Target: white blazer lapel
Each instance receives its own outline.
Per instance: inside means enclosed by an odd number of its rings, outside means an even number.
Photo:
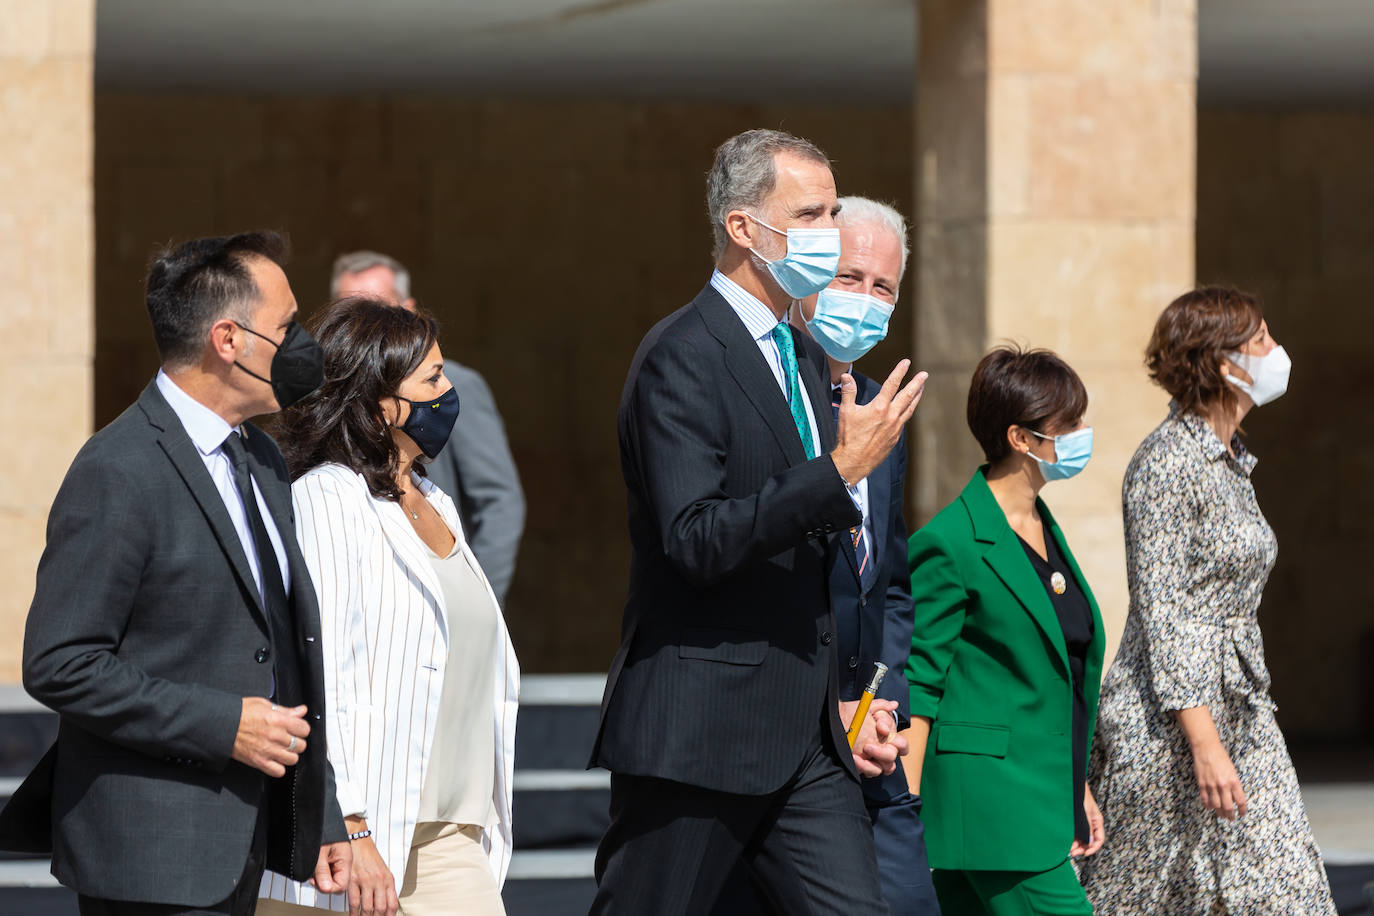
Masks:
[[[398,503],[373,496],[370,500],[373,509],[377,514],[384,534],[400,561],[419,582],[439,611],[439,620],[442,634],[446,643],[449,637],[446,606],[442,589],[424,545],[405,515],[405,511]]]

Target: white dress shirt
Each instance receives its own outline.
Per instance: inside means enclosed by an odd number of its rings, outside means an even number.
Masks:
[[[243,503],[234,479],[232,463],[222,447],[227,437],[235,431],[224,419],[180,389],[163,371],[159,370],[156,379],[158,389],[180,421],[199,453],[223,501],[245,553],[264,606],[266,602],[259,560]],[[290,573],[281,537],[256,481],[252,480],[259,511],[274,550],[286,593],[290,595]]]
[[[718,271],[714,271],[710,283],[731,306],[757,344],[778,383],[786,401],[789,395],[787,378],[778,346],[772,336],[773,329],[780,323],[771,308]],[[810,400],[804,389],[800,398],[804,406],[813,442],[813,454],[819,455],[821,451],[817,425]]]

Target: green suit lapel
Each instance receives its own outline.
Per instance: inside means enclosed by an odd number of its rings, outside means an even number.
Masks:
[[[970,515],[976,541],[988,545],[983,554],[984,561],[1029,614],[1053,647],[1064,672],[1069,672],[1067,651],[1060,623],[1042,583],[1026,555],[1019,539],[986,484],[985,468],[980,468],[963,491],[960,498]]]

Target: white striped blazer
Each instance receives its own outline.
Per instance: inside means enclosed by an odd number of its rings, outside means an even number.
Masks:
[[[299,542],[319,596],[327,702],[326,737],[343,814],[365,814],[377,848],[400,889],[419,810],[420,795],[436,724],[449,639],[463,636],[449,633],[443,593],[427,552],[398,503],[372,497],[362,476],[341,465],[325,464],[303,475],[292,486]],[[503,882],[510,862],[512,782],[519,667],[496,598],[486,586],[498,623],[495,699],[492,721],[496,749],[493,823],[485,825],[483,841],[499,887]],[[347,911],[347,894],[323,895],[310,886],[267,872],[259,896],[337,911]],[[412,478],[455,535],[463,553],[476,566],[452,500],[426,479]]]

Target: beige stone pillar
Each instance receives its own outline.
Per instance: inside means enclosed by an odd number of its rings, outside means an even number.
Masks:
[[[1052,484],[1044,491],[1103,607],[1110,656],[1115,650],[1127,607],[1120,506],[1122,472],[1139,442],[1164,415],[1167,398],[1146,379],[1141,361],[1150,330],[1160,310],[1194,280],[1196,0],[920,0],[917,102],[918,285],[915,330],[917,362],[933,376],[916,420],[915,521],[921,524],[956,495],[982,456],[964,421],[970,371],[988,347],[1004,339],[1056,350],[1082,374],[1092,398],[1087,419],[1095,428],[1095,455],[1087,471],[1072,481]]]
[[[73,454],[91,433],[93,334],[93,145],[92,92],[94,40],[94,0],[14,0],[0,3],[0,221],[0,335],[4,356],[0,361],[0,427],[3,432],[4,466],[0,473],[0,682],[18,680],[21,640],[49,507]]]

